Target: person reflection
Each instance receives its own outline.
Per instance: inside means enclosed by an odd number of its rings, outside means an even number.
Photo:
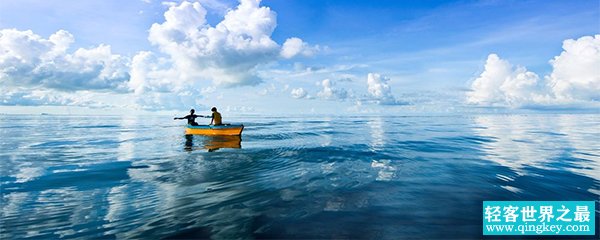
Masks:
[[[239,136],[211,136],[213,137],[208,137],[204,140],[203,144],[205,149],[206,149],[210,152],[216,151],[222,148],[241,148],[241,137]]]
[[[192,151],[193,149],[192,150],[193,144],[193,135],[188,134],[186,135],[185,136],[186,139],[185,143],[184,150],[188,151]]]
[[[222,148],[241,148],[241,136],[195,136],[199,137],[202,144],[202,148],[207,150],[209,152],[213,152],[218,150]],[[198,149],[193,146],[194,135],[189,135],[185,135],[186,140],[185,143],[184,150],[189,151],[193,150]]]

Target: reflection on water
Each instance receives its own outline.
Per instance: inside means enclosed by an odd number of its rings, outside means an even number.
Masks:
[[[1,186],[0,239],[24,238],[208,238],[223,239],[246,238],[359,238],[383,239],[422,238],[481,238],[481,200],[598,200],[600,196],[600,144],[598,140],[600,120],[596,115],[565,115],[501,116],[491,115],[469,117],[371,117],[308,119],[281,119],[263,118],[245,119],[244,148],[240,137],[182,136],[183,127],[163,118],[50,116],[0,116],[0,132],[4,138],[0,145],[0,180]],[[32,132],[25,130],[41,122],[49,123],[46,132]]]
[[[557,116],[551,121],[541,116],[518,116],[479,116],[474,119],[478,127],[474,128],[477,134],[491,140],[483,142],[481,150],[485,152],[485,159],[491,160],[501,165],[509,167],[520,174],[525,174],[524,169],[532,167],[551,170],[556,169],[561,169],[566,167],[570,170],[579,172],[593,178],[600,179],[600,172],[589,169],[598,169],[600,165],[600,156],[598,151],[600,144],[598,135],[600,131],[600,125],[594,121],[585,121],[575,118],[590,118],[586,115],[580,116]]]
[[[544,168],[548,167],[548,161],[552,161],[552,157],[565,150],[556,146],[565,145],[564,137],[557,137],[561,133],[555,133],[557,127],[552,123],[541,124],[539,118],[518,116],[479,116],[474,119],[477,127],[475,128],[476,134],[491,140],[483,142],[481,150],[486,153],[485,159],[491,160],[501,165],[509,167],[518,173],[523,175],[523,168],[530,166]],[[553,133],[554,134],[530,134],[533,131]]]
[[[185,135],[185,144],[184,150],[189,151],[200,149],[204,149],[210,152],[216,151],[222,148],[241,148],[241,136],[211,136],[193,135],[187,134],[189,135]],[[200,146],[195,148],[194,144],[194,140],[200,142]]]
[[[383,146],[385,146],[385,138],[384,140],[385,135],[383,119],[381,118],[373,118],[368,121],[368,124],[370,128],[371,142],[370,147],[372,151],[381,151]]]
[[[383,151],[386,145],[385,138],[384,119],[380,117],[376,117],[378,118],[373,118],[368,121],[368,124],[370,128],[370,150],[373,152]],[[392,180],[397,170],[391,163],[393,162],[389,159],[373,159],[371,164],[371,168],[378,169],[377,181],[388,181]]]
[[[600,178],[600,151],[600,143],[599,139],[600,127],[597,116],[581,115],[565,115],[554,117],[550,122],[546,116],[532,116],[515,115],[511,116],[479,116],[475,118],[477,134],[491,140],[483,142],[481,149],[485,154],[482,158],[510,168],[515,175],[497,173],[497,178],[503,182],[502,187],[512,192],[524,193],[523,187],[531,187],[516,182],[530,177],[544,177],[549,184],[564,180],[547,178],[568,173],[574,173],[591,178],[591,186],[580,182],[577,187],[595,194],[600,195],[597,183]],[[560,191],[550,184],[545,190],[549,192],[562,192],[567,197],[575,198],[568,194],[574,189],[566,189],[562,186]],[[542,171],[553,174],[553,176],[543,176]],[[590,180],[581,177],[581,182]],[[575,183],[574,177],[569,183]]]

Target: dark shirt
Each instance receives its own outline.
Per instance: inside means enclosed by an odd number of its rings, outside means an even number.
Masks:
[[[183,118],[183,119],[187,119],[187,123],[194,126],[198,125],[195,121],[196,117],[197,118],[201,116],[195,114],[192,114],[188,115],[184,117]]]

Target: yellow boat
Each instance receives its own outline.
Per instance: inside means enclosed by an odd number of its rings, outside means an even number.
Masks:
[[[240,125],[227,124],[225,125],[196,125],[198,126],[187,125],[185,132],[185,134],[203,135],[216,136],[224,136],[222,135],[231,136],[240,136],[243,130],[244,126]]]

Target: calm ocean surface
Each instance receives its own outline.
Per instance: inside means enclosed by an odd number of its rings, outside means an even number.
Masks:
[[[481,238],[482,200],[592,200],[598,202],[600,198],[600,115],[535,115],[491,115],[416,117],[246,118],[224,119],[228,122],[243,122],[246,127],[241,138],[185,137],[182,121],[174,121],[169,117],[17,115],[0,115],[0,179],[1,187],[0,238],[151,238],[355,238],[382,239],[421,238]]]

